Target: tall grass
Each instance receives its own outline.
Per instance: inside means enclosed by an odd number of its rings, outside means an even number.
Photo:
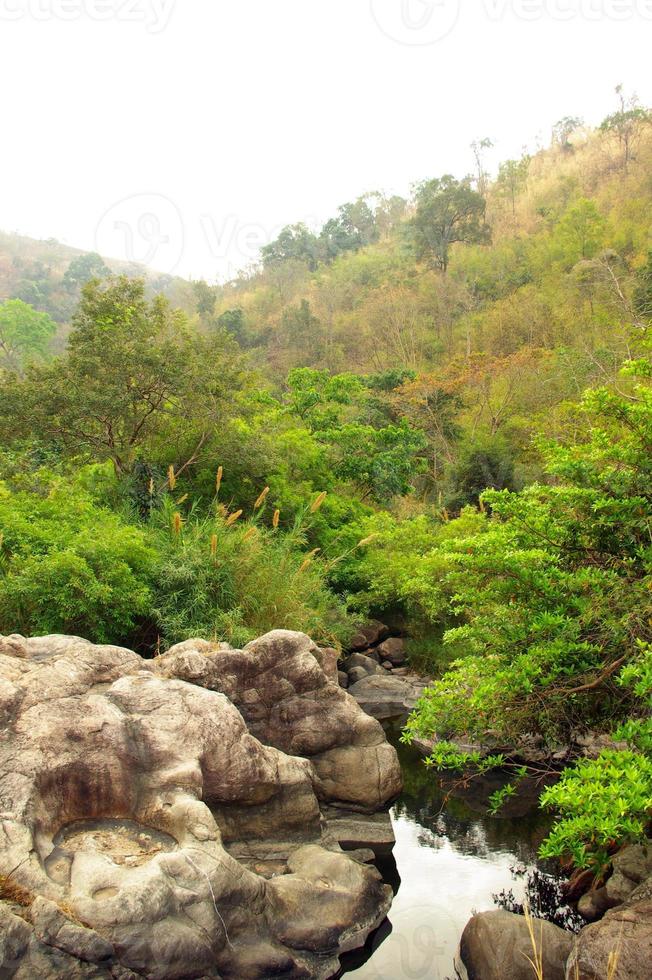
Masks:
[[[265,512],[268,491],[262,490],[249,516],[239,509],[230,511],[219,502],[220,473],[216,482],[216,495],[207,516],[189,502],[184,517],[179,513],[179,502],[168,497],[154,519],[152,533],[159,557],[154,590],[156,598],[155,619],[161,632],[164,647],[194,636],[226,641],[238,646],[271,629],[282,628],[306,632],[320,643],[340,647],[352,633],[354,624],[343,601],[330,590],[326,583],[327,565],[318,559],[318,551],[306,552],[306,533],[312,516],[323,502],[324,493],[308,503],[292,528],[284,533],[279,530],[277,512],[266,525]]]

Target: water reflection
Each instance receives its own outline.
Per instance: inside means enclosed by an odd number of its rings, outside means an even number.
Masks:
[[[388,921],[371,939],[366,949],[342,964],[345,974],[358,980],[444,980],[455,977],[453,961],[462,930],[473,912],[495,908],[492,895],[511,887],[518,898],[522,893],[522,880],[514,881],[510,869],[517,864],[535,868],[537,847],[548,830],[548,819],[535,809],[536,788],[531,786],[531,798],[516,804],[516,814],[504,819],[490,818],[485,812],[486,797],[497,787],[492,782],[462,799],[450,797],[444,806],[445,796],[431,773],[427,772],[416,752],[398,744],[396,731],[390,735],[397,746],[403,768],[405,789],[391,812],[396,838],[394,862],[380,870],[397,891]]]

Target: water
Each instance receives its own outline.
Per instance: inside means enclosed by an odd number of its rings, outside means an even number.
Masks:
[[[533,787],[512,804],[508,817],[492,818],[486,815],[486,798],[500,783],[499,777],[492,777],[481,787],[465,793],[465,799],[450,798],[447,803],[434,775],[426,770],[417,752],[399,744],[397,729],[388,734],[400,753],[405,789],[391,812],[396,838],[393,860],[380,869],[397,892],[387,921],[369,941],[366,948],[343,962],[343,974],[356,980],[444,980],[456,977],[453,962],[463,927],[474,912],[497,908],[491,896],[511,888],[518,899],[523,894],[523,880],[514,878],[510,869],[516,866],[537,867],[536,852],[549,827],[549,820],[536,809],[537,789]]]

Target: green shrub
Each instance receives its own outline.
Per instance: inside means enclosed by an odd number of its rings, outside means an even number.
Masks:
[[[83,636],[95,642],[125,643],[139,618],[147,614],[152,601],[151,580],[155,556],[142,531],[125,523],[120,516],[99,505],[73,481],[43,476],[43,492],[39,494],[23,491],[13,492],[0,483],[0,632],[27,634],[67,633]]]

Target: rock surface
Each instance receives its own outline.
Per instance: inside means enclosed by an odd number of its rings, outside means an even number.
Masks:
[[[468,922],[461,938],[459,956],[469,980],[533,980],[534,972],[529,960],[534,958],[533,946],[525,918],[502,910],[478,913]],[[546,921],[534,920],[535,939],[542,954],[545,980],[565,980],[565,967],[573,942],[573,935]]]
[[[0,874],[32,895],[27,908],[0,901],[0,978],[98,978],[166,980],[199,978],[328,977],[337,971],[339,953],[361,945],[387,912],[392,894],[375,870],[343,854],[319,804],[345,805],[373,812],[400,791],[399,764],[381,729],[337,684],[337,660],[300,634],[277,631],[237,651],[201,641],[189,641],[150,663],[128,650],[68,637],[0,638]],[[278,847],[277,874],[257,874],[232,855],[249,843]]]
[[[409,714],[427,686],[425,680],[414,675],[402,677],[384,673],[369,675],[358,679],[348,687],[349,692],[365,712],[375,718],[381,720],[400,717]]]
[[[625,903],[607,912],[602,919],[581,929],[567,964],[566,980],[648,980],[652,975],[652,877],[648,877],[629,893]],[[641,858],[641,851],[648,855],[651,849],[649,844],[646,848],[628,847],[619,855],[621,868],[626,867],[637,875],[640,871],[646,858]]]

